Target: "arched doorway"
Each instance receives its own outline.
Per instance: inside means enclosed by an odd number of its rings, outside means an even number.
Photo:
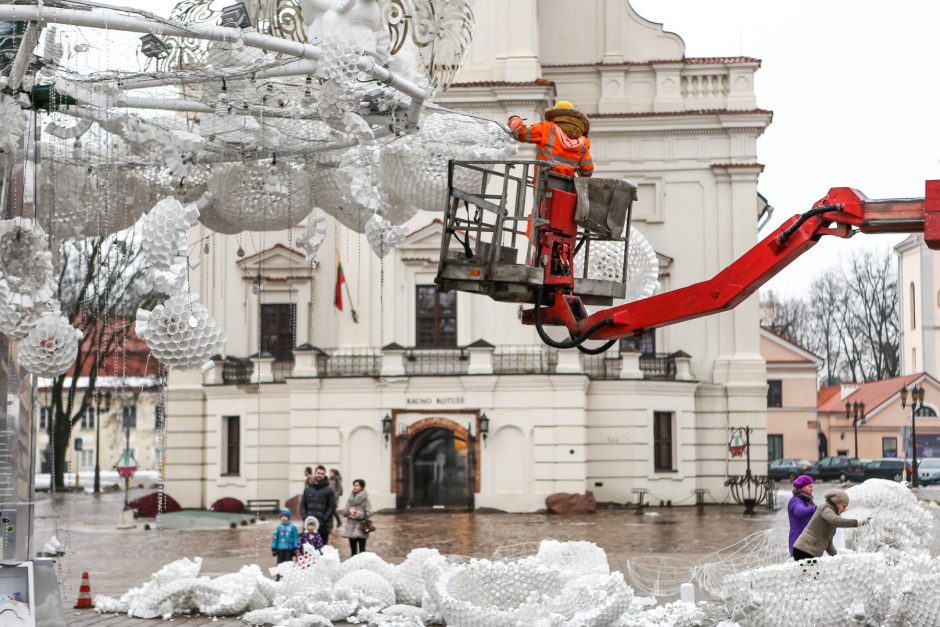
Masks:
[[[477,467],[476,437],[470,431],[448,420],[440,419],[426,419],[414,424],[397,438],[397,509],[473,509]]]

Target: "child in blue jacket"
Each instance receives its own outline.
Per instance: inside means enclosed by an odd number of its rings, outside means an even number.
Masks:
[[[290,521],[290,511],[287,509],[282,509],[280,513],[280,523],[275,530],[272,537],[272,555],[276,557],[278,564],[292,560],[296,549],[299,543],[299,537],[297,529]]]

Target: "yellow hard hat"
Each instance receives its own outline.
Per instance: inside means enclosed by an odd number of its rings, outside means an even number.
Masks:
[[[568,101],[563,100],[556,102],[554,108],[559,109],[575,109],[572,103]]]

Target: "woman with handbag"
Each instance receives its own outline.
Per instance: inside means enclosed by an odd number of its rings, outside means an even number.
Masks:
[[[349,539],[351,556],[366,551],[366,543],[368,535],[376,529],[371,519],[373,512],[371,503],[368,494],[365,490],[365,480],[357,479],[352,482],[352,491],[348,498],[343,514],[347,518],[347,523],[343,528],[343,536]]]

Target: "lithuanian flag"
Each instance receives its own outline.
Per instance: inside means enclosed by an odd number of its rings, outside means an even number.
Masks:
[[[336,281],[334,299],[334,304],[337,309],[343,311],[342,287],[346,280],[341,261],[340,255],[337,253],[336,276]]]

